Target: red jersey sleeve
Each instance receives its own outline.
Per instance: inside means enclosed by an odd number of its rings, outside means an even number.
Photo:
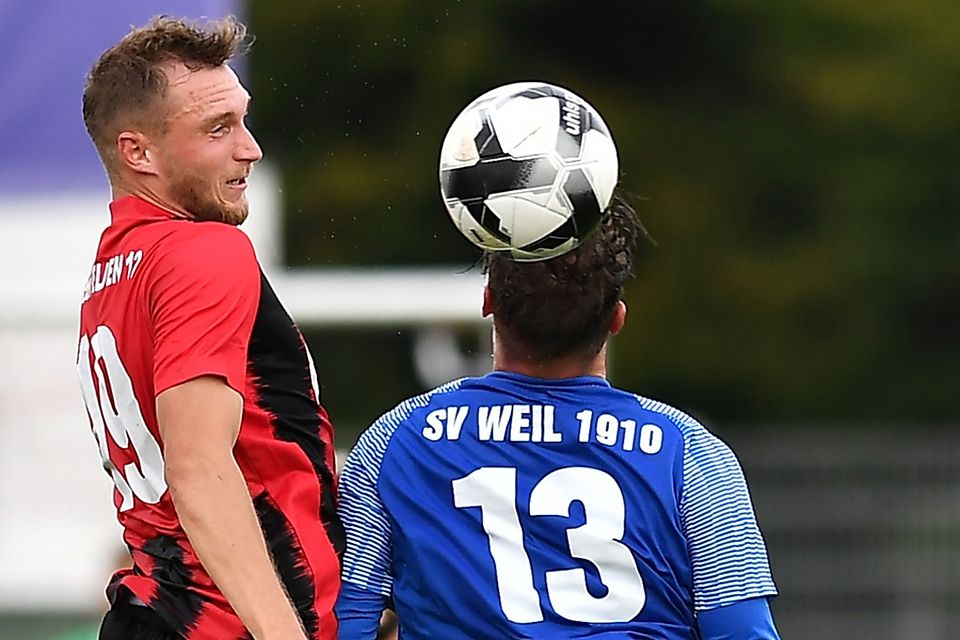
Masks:
[[[154,381],[156,394],[179,384],[204,375],[214,375],[223,378],[230,387],[243,395],[246,372],[248,345],[259,302],[261,282],[259,265],[249,238],[237,228],[218,223],[192,223],[188,229],[172,235],[153,266],[154,274],[148,295],[150,313],[154,329]]]

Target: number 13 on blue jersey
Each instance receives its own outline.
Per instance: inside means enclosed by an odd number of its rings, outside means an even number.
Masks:
[[[600,580],[608,589],[606,595],[597,598],[588,591],[585,571],[581,568],[546,571],[547,596],[555,612],[567,620],[590,623],[626,622],[636,617],[646,603],[644,584],[631,551],[622,541],[625,529],[625,506],[622,490],[613,477],[598,469],[583,467],[565,467],[551,472],[536,483],[529,498],[529,516],[570,516],[570,505],[576,500],[583,504],[585,519],[584,525],[565,530],[569,556],[590,562],[596,567]],[[494,564],[501,607],[507,619],[515,623],[536,623],[544,620],[539,594],[535,589],[531,562],[523,544],[523,529],[517,507],[517,469],[513,467],[482,467],[452,482],[454,503],[457,508],[480,507],[482,525],[488,540]]]

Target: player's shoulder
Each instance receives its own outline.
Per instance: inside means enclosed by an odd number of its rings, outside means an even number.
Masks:
[[[446,383],[419,395],[408,398],[378,418],[367,431],[378,437],[389,437],[399,428],[406,423],[410,422],[418,413],[428,410],[434,405],[442,402],[452,393],[460,389],[466,378],[460,378]]]
[[[171,269],[213,269],[221,273],[245,267],[252,270],[257,264],[256,256],[251,240],[243,231],[232,225],[215,222],[198,222],[178,220],[158,222],[158,234],[152,253],[153,262],[166,265]]]
[[[352,454],[371,462],[375,462],[378,466],[391,440],[403,426],[414,423],[419,414],[431,409],[433,405],[441,402],[452,393],[458,390],[466,379],[461,378],[446,383],[424,393],[408,398],[381,416],[367,428],[358,440]]]
[[[634,394],[636,400],[650,415],[659,416],[673,426],[682,440],[682,467],[689,480],[696,477],[728,478],[741,476],[739,460],[733,449],[722,439],[692,415],[668,404],[639,395]]]
[[[205,221],[169,220],[157,223],[161,237],[159,242],[171,248],[185,247],[190,248],[201,247],[214,251],[232,250],[249,251],[253,249],[252,243],[247,235],[236,226],[219,222]]]
[[[624,396],[629,397],[630,401],[636,403],[637,408],[644,414],[644,418],[654,420],[665,425],[669,425],[683,436],[706,429],[700,421],[689,413],[665,402],[639,394],[619,390]]]
[[[691,414],[670,404],[635,393],[623,392],[629,394],[645,414],[645,419],[653,420],[662,426],[669,425],[684,441],[688,447],[726,448],[726,444],[698,419]]]

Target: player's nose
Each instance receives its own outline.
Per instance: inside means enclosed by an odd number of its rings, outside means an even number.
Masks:
[[[241,138],[236,148],[235,153],[237,160],[253,163],[259,161],[263,155],[262,150],[250,130],[244,127],[241,134]]]

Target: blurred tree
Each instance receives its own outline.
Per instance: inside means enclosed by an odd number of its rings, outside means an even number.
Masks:
[[[448,223],[438,194],[436,160],[445,128],[463,105],[493,85],[537,78],[569,87],[588,98],[603,114],[619,145],[624,186],[639,197],[637,206],[659,246],[645,251],[628,295],[632,319],[615,345],[613,377],[618,384],[691,409],[710,420],[949,420],[960,416],[956,359],[960,349],[960,261],[956,260],[960,230],[956,204],[960,196],[960,81],[960,5],[946,0],[894,0],[879,7],[851,1],[713,0],[583,3],[565,0],[459,2],[369,1],[344,4],[279,1],[250,4],[251,25],[258,38],[251,64],[257,134],[284,172],[287,252],[295,265],[470,263],[478,256]],[[374,371],[378,353],[362,357]]]

